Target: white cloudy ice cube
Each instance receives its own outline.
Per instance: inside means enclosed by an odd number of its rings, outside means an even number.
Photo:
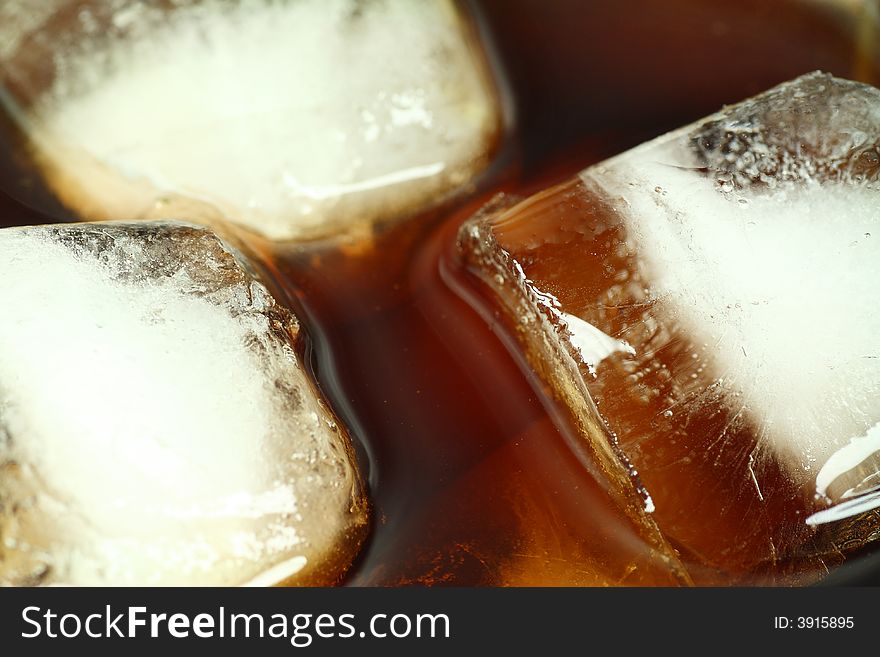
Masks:
[[[132,219],[160,212],[169,195],[195,198],[217,208],[220,213],[273,239],[307,238],[363,229],[376,221],[387,221],[431,204],[466,184],[488,163],[500,127],[499,108],[484,56],[465,17],[452,0],[291,0],[277,3],[266,0],[185,0],[170,10],[148,3],[119,1],[108,16],[108,5],[85,3],[78,14],[71,13],[72,28],[58,21],[45,26],[41,44],[50,43],[52,69],[39,75],[9,53],[6,73],[21,86],[33,87],[33,80],[50,75],[51,82],[18,115],[35,146],[51,186],[65,203],[87,219]]]
[[[3,229],[0,233],[0,478],[0,583],[8,585],[49,584],[100,585],[212,585],[333,582],[348,566],[363,536],[367,512],[349,438],[317,395],[297,355],[298,324],[232,250],[206,229],[178,223],[105,223]]]
[[[796,482],[812,483],[818,498],[843,503],[837,511],[819,512],[810,523],[832,520],[880,506],[877,491],[880,481],[880,181],[880,90],[814,72],[681,130],[667,135],[582,173],[584,184],[610,199],[624,216],[633,250],[640,254],[642,273],[666,314],[689,331],[695,344],[707,346],[712,370],[731,401],[759,428],[761,446],[777,453]]]
[[[458,238],[462,260],[507,312],[503,322],[516,338],[510,342],[569,412],[565,415],[610,479],[621,505],[643,529],[642,536],[698,583],[807,582],[821,576],[847,552],[880,536],[880,264],[880,89],[813,72],[589,168],[565,182],[522,200],[499,198],[463,225]]]

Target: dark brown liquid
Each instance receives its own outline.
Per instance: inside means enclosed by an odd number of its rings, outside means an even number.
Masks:
[[[455,260],[454,243],[457,226],[501,187],[526,194],[568,176],[584,166],[812,69],[877,82],[876,72],[857,51],[852,24],[809,2],[753,0],[732,3],[719,0],[571,1],[485,0],[475,4],[510,85],[520,165],[484,181],[479,196],[414,219],[379,236],[371,247],[355,251],[317,244],[283,247],[254,242],[285,289],[311,337],[310,364],[323,391],[358,440],[374,506],[373,534],[347,580],[352,585],[440,584],[669,584],[677,581],[641,541],[609,495],[601,475],[554,420],[552,402],[501,341],[491,313],[480,317],[461,296],[478,293]],[[68,220],[67,213],[48,195],[8,129],[0,159],[0,226]]]

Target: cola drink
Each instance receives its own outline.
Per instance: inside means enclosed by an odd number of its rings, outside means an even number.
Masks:
[[[588,165],[810,70],[819,70],[875,84],[880,73],[874,17],[841,2],[797,1],[724,3],[686,0],[642,2],[637,12],[626,2],[544,2],[484,0],[465,4],[495,70],[510,124],[490,168],[475,178],[468,193],[413,211],[361,242],[278,242],[249,234],[248,243],[302,322],[309,356],[305,366],[355,440],[374,511],[371,535],[346,579],[350,585],[501,585],[682,584],[692,580],[622,512],[606,474],[579,449],[577,439],[561,420],[551,392],[509,346],[511,338],[490,301],[474,299],[474,287],[455,250],[457,228],[499,190],[524,195],[564,179]],[[5,115],[0,130],[0,225],[38,224],[78,219],[48,186],[14,118]],[[764,583],[812,581],[816,576],[771,570],[720,577],[714,581]]]

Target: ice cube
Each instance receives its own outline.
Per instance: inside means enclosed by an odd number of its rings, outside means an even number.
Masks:
[[[583,435],[643,496],[645,510],[688,565],[696,581],[804,581],[839,560],[841,552],[880,537],[880,311],[880,235],[876,226],[880,203],[880,90],[813,72],[588,169],[568,182],[504,209],[488,210],[462,227],[461,242],[466,263],[506,306],[531,364],[575,414]]]
[[[95,219],[135,219],[158,213],[168,218],[168,197],[187,196],[216,207],[219,213],[273,239],[311,238],[347,231],[361,232],[375,221],[389,221],[429,205],[467,184],[487,165],[500,129],[500,110],[484,56],[466,17],[451,0],[422,1],[300,0],[294,2],[191,0],[174,3],[174,8],[141,2],[77,3],[77,11],[57,12],[35,42],[51,52],[35,64],[26,58],[35,41],[26,39],[20,56],[8,54],[4,66],[12,89],[28,88],[33,98],[17,112],[57,195],[81,217]],[[52,82],[34,91],[34,79]]]
[[[0,229],[0,443],[0,584],[149,585],[227,585],[247,583],[332,583],[346,570],[363,537],[368,513],[349,438],[315,391],[298,356],[299,323],[255,276],[239,254],[206,229],[185,224],[143,222],[46,226]]]

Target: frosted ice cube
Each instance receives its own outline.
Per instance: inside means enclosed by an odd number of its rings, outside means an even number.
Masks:
[[[226,585],[246,583],[332,583],[348,566],[365,532],[366,506],[349,439],[313,389],[296,353],[298,324],[232,250],[207,229],[176,223],[110,223],[0,229],[0,427],[0,584],[151,585]]]
[[[220,213],[273,239],[310,238],[363,228],[422,208],[468,183],[488,162],[500,129],[499,108],[483,55],[464,16],[451,0],[426,1],[298,0],[294,2],[186,0],[170,10],[150,3],[116,2],[112,13],[99,3],[87,3],[71,16],[72,28],[59,19],[45,28],[43,43],[52,43],[53,71],[30,70],[12,57],[5,67],[21,87],[50,75],[51,82],[19,113],[55,192],[75,212],[89,219],[136,219],[146,215],[170,216],[165,208],[169,196],[192,197],[217,208]],[[83,35],[73,44],[67,33],[75,30]]]
[[[570,182],[466,225],[461,236],[467,262],[512,310],[531,361],[580,419],[598,413],[603,427],[581,430],[593,443],[619,445],[625,457],[616,467],[638,472],[632,483],[644,487],[645,507],[699,579],[748,574],[782,578],[798,570],[818,572],[838,559],[840,551],[880,536],[880,494],[880,313],[877,308],[880,279],[880,236],[875,226],[880,208],[880,90],[814,72],[590,168]]]

